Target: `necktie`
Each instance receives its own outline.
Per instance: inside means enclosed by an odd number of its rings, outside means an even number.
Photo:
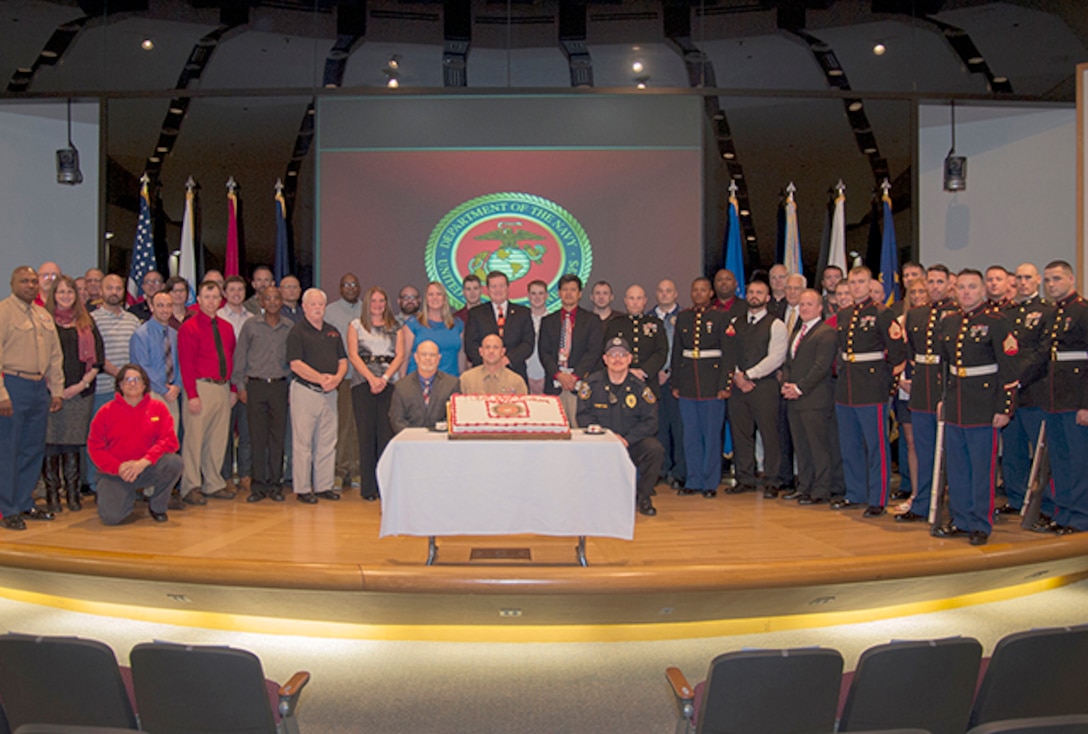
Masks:
[[[563,311],[563,322],[560,336],[559,349],[559,363],[564,367],[568,365],[573,327],[573,311]]]
[[[166,382],[168,387],[174,381],[174,367],[172,357],[172,350],[169,335],[169,327],[165,327],[163,337],[163,348]]]
[[[433,378],[429,380],[425,379],[421,381],[422,387],[422,392],[425,405],[429,405],[429,400]]]
[[[786,325],[788,334],[792,334],[795,326],[796,326],[797,315],[795,310],[790,306],[789,311],[787,318],[787,322]]]
[[[798,335],[793,344],[791,356],[796,357],[796,352],[800,342],[804,337],[807,331],[807,324],[802,324]]]
[[[503,306],[499,306],[496,320],[498,331],[499,337],[504,337],[505,315],[505,310]]]
[[[218,379],[226,379],[227,367],[227,362],[221,333],[220,332],[217,318],[213,317],[211,323],[218,360],[219,372]]]

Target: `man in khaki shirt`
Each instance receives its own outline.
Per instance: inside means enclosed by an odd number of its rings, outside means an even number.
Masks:
[[[481,394],[490,395],[501,394],[524,395],[528,392],[525,381],[519,375],[503,365],[503,358],[506,351],[501,337],[496,334],[489,334],[481,341],[480,352],[482,364],[467,371],[461,375],[461,391],[465,394]]]
[[[42,467],[48,414],[61,409],[64,386],[61,349],[54,322],[47,311],[33,302],[39,293],[38,273],[29,266],[15,268],[11,278],[12,295],[0,302],[0,476],[0,527],[13,530],[25,530],[24,519],[53,520],[53,514],[35,507],[32,493]]]

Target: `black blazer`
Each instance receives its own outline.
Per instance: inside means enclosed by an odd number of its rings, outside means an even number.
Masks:
[[[793,337],[790,340],[783,369],[783,381],[796,384],[803,394],[796,401],[785,401],[799,410],[821,410],[832,409],[834,405],[834,392],[831,376],[836,357],[837,337],[836,330],[821,320],[814,328],[807,332],[798,345],[796,356],[791,356]]]
[[[438,371],[432,386],[429,400],[425,405],[418,375],[414,372],[410,373],[395,384],[390,407],[390,421],[395,434],[406,428],[413,427],[433,428],[436,422],[447,421],[447,403],[451,395],[460,391],[459,379]]]
[[[584,379],[599,365],[602,353],[602,337],[603,327],[600,318],[592,312],[577,306],[568,363],[577,377]],[[559,370],[558,358],[560,331],[562,323],[562,309],[542,318],[538,342],[539,357],[545,371],[545,394],[557,395],[562,391],[554,384],[553,377]]]
[[[536,339],[531,313],[529,308],[508,302],[506,306],[503,340],[510,368],[528,382],[526,362],[533,353]],[[493,306],[490,302],[485,302],[469,310],[463,336],[464,350],[467,359],[472,366],[483,364],[479,351],[482,339],[489,334],[499,334]]]

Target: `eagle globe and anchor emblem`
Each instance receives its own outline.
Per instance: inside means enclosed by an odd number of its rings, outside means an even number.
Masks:
[[[541,280],[548,284],[548,309],[558,308],[557,281],[563,274],[574,273],[587,283],[592,267],[592,252],[588,237],[580,223],[563,207],[543,197],[522,193],[495,193],[474,198],[459,205],[447,213],[434,228],[428,240],[425,256],[425,264],[429,279],[441,282],[449,293],[452,304],[463,305],[462,279],[472,273],[485,282],[488,272],[497,271],[506,275],[510,284],[509,300],[526,304],[528,282]]]

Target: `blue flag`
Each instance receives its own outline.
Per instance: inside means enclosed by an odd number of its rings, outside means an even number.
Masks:
[[[899,275],[898,255],[891,200],[886,190],[882,197],[883,209],[883,232],[881,248],[880,269],[880,280],[884,288],[885,304],[889,306],[896,301],[900,300]]]
[[[285,199],[282,193],[282,184],[277,180],[275,200],[276,216],[276,235],[273,268],[273,274],[276,284],[280,283],[285,276],[290,274],[288,247],[288,235],[286,219],[286,206]]]
[[[136,233],[134,241],[129,275],[127,285],[128,301],[130,305],[140,299],[143,278],[156,267],[156,262],[149,195],[149,181],[146,174],[141,179],[140,204]]]
[[[745,289],[746,277],[744,265],[741,237],[741,228],[739,220],[739,204],[734,194],[729,197],[729,211],[726,236],[725,240],[724,267],[733,273],[737,281],[736,295],[743,299],[745,295]]]

